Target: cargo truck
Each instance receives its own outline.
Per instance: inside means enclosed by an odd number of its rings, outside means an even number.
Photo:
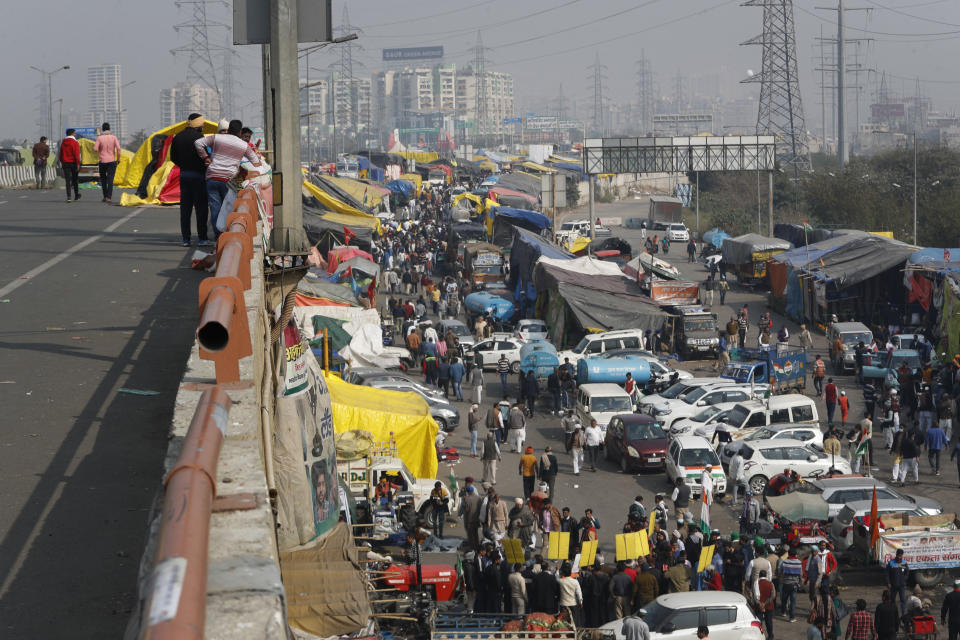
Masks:
[[[741,383],[752,383],[758,385],[770,384],[771,393],[782,393],[790,391],[804,392],[806,384],[806,350],[802,347],[776,345],[768,349],[733,348],[729,350],[730,361],[720,376]]]

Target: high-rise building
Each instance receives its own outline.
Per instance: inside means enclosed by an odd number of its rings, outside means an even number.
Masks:
[[[345,78],[336,72],[331,74],[330,87],[331,111],[335,126],[341,131],[347,133],[357,133],[370,129],[372,113],[371,102],[371,80],[367,78]]]
[[[472,66],[456,71],[456,107],[460,118],[473,123],[472,134],[501,134],[513,132],[513,125],[503,125],[503,119],[514,116],[514,81],[512,75],[506,73],[491,71],[484,71],[485,84],[485,100],[486,114],[484,123],[476,123],[478,111],[476,85],[476,78]]]
[[[178,83],[175,87],[162,89],[160,93],[160,117],[161,127],[167,127],[186,120],[190,113],[201,113],[207,120],[217,121],[219,117],[219,97],[217,91],[202,85],[184,82]]]
[[[88,120],[91,126],[99,126],[105,122],[109,122],[114,133],[122,142],[127,134],[126,115],[122,107],[122,83],[121,66],[117,64],[105,64],[88,67]]]

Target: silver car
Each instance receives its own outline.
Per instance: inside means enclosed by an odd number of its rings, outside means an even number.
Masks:
[[[809,485],[804,491],[819,493],[829,505],[829,518],[836,517],[846,504],[862,501],[872,501],[874,487],[876,487],[878,501],[887,500],[899,500],[905,503],[911,503],[925,515],[938,515],[943,513],[943,507],[934,500],[919,496],[904,494],[889,486],[882,481],[868,477],[836,477],[828,478],[808,479],[805,483]]]
[[[431,415],[437,423],[441,431],[447,432],[451,431],[459,425],[460,419],[459,411],[450,401],[443,397],[442,392],[438,396],[428,391],[430,388],[418,383],[378,379],[368,381],[367,385],[373,388],[416,393],[422,397],[428,404]]]

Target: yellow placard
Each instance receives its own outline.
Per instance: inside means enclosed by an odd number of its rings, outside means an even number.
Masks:
[[[567,560],[569,557],[569,548],[570,532],[550,532],[548,538],[548,559],[557,560]]]
[[[507,561],[512,564],[523,564],[525,561],[524,553],[520,539],[504,539],[503,542],[504,549]]]
[[[649,539],[654,539],[655,528],[656,524],[656,513],[654,510],[649,516],[649,523],[647,533]]]
[[[711,565],[715,550],[715,545],[710,545],[702,548],[701,551],[698,566],[698,573],[705,571],[705,569]]]
[[[581,551],[580,566],[589,566],[594,564],[598,545],[598,541],[594,540],[592,541],[584,541],[581,546]]]
[[[642,555],[641,532],[632,532],[625,534],[618,534],[616,537],[616,560],[629,560],[636,559]]]
[[[650,553],[650,549],[648,535],[646,531],[641,531],[634,534],[638,536],[639,542],[639,552],[638,557],[647,557]]]

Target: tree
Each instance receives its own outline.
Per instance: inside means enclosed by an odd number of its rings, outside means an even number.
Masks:
[[[149,137],[145,129],[141,129],[130,135],[130,140],[126,146],[127,149],[135,153],[140,147]]]

